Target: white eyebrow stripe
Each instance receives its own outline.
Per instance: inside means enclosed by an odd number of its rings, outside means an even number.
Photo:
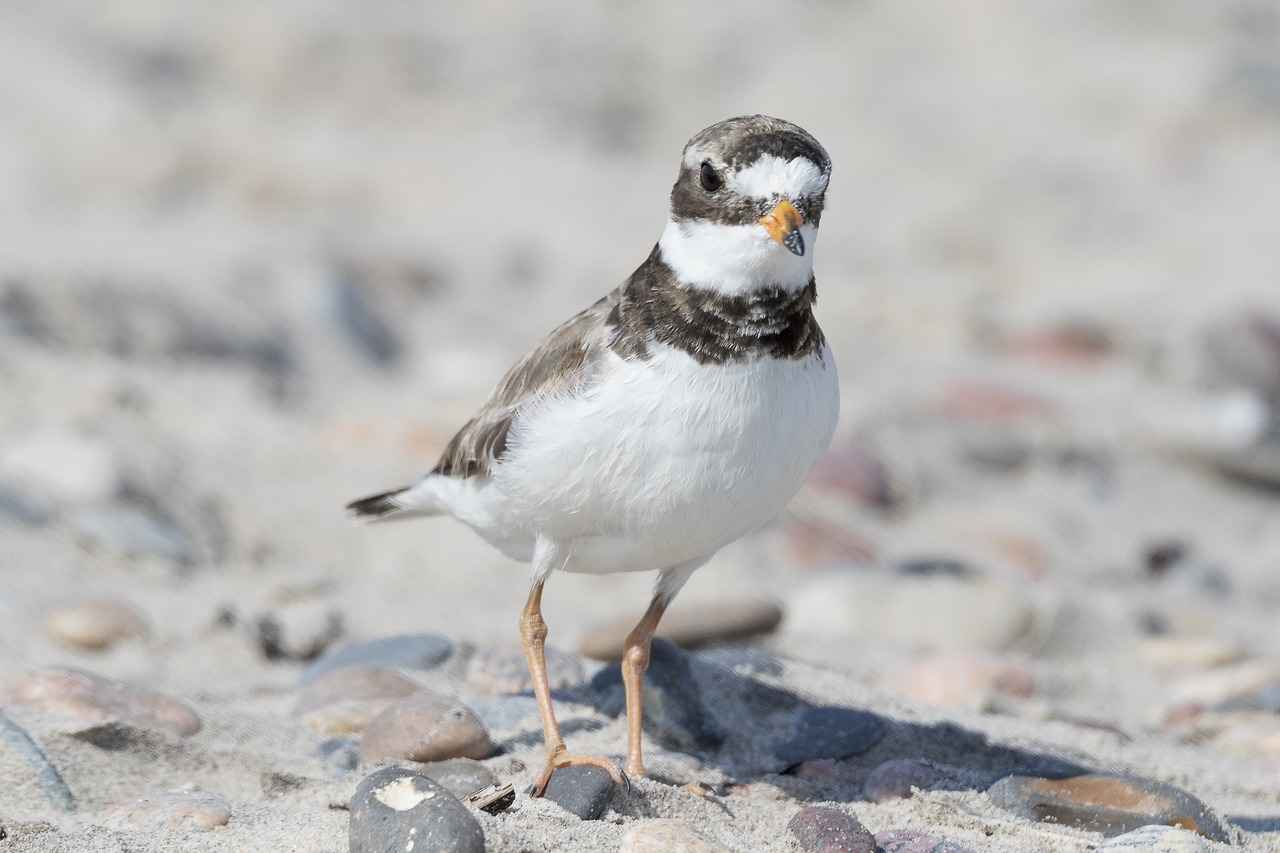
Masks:
[[[826,188],[827,176],[818,166],[803,156],[787,161],[772,154],[763,154],[751,165],[735,173],[730,173],[728,180],[740,195],[761,200],[768,200],[781,196],[792,198],[807,197],[821,193]]]

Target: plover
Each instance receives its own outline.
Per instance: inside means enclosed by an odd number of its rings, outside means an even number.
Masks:
[[[811,260],[831,167],[826,151],[809,133],[789,122],[760,115],[726,119],[693,136],[684,150],[665,229],[651,254],[623,284],[555,330],[508,372],[474,416],[453,437],[435,467],[418,484],[356,500],[346,508],[365,519],[452,515],[509,556],[532,564],[532,588],[518,623],[544,730],[546,757],[533,789],[540,795],[555,769],[574,764],[595,764],[622,778],[612,758],[569,752],[556,722],[546,675],[541,599],[545,582],[554,571],[597,573],[658,571],[653,600],[626,641],[622,662],[627,716],[626,775],[644,775],[641,748],[641,682],[655,629],[665,609],[693,572],[721,548],[771,521],[799,489],[833,436],[840,403],[832,353],[813,314],[816,292]]]

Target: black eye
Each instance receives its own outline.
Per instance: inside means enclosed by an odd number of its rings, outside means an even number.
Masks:
[[[701,184],[704,189],[710,192],[714,192],[720,188],[723,184],[723,180],[721,176],[709,162],[704,162],[701,167],[700,176]]]

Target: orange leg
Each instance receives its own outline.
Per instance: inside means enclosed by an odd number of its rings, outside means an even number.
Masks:
[[[625,689],[628,743],[625,771],[629,776],[640,777],[644,775],[642,756],[642,677],[649,664],[651,644],[657,626],[670,600],[669,596],[655,595],[644,615],[626,639],[621,666]]]
[[[530,672],[544,730],[544,742],[547,754],[546,760],[535,781],[533,795],[541,797],[554,771],[564,766],[586,764],[597,766],[607,770],[618,784],[625,784],[625,778],[613,760],[607,757],[568,752],[555,718],[548,682],[545,661],[545,643],[547,628],[541,612],[542,581],[534,583],[520,619],[520,627],[523,651]]]

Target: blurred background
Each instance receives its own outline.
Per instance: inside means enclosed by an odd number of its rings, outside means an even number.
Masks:
[[[729,115],[762,112],[799,122],[827,146],[836,167],[816,256],[820,319],[838,355],[844,397],[840,439],[814,481],[779,526],[727,552],[689,585],[689,602],[715,604],[729,593],[777,602],[786,618],[772,642],[780,651],[872,677],[921,647],[1013,649],[1062,665],[1040,683],[1041,697],[1098,711],[1098,694],[1072,690],[1102,680],[1107,702],[1149,705],[1141,677],[1105,666],[1157,635],[1226,647],[1225,658],[1280,659],[1277,400],[1280,392],[1280,8],[1266,0],[1046,0],[957,4],[904,1],[688,3],[151,2],[53,2],[0,4],[0,681],[35,663],[76,657],[41,621],[70,595],[124,597],[149,626],[149,646],[99,664],[116,675],[243,681],[245,665],[307,657],[338,639],[424,629],[483,643],[512,639],[526,574],[450,520],[361,529],[343,518],[343,502],[417,478],[509,364],[555,325],[622,281],[657,241],[685,139]],[[996,578],[1003,632],[931,637],[881,624],[857,602],[883,601],[898,574]],[[556,578],[546,597],[552,640],[572,648],[592,624],[642,608],[650,579]],[[264,613],[277,620],[284,642],[269,650],[251,627]],[[927,625],[934,603],[907,598],[905,624]],[[975,604],[974,625],[999,619]]]

